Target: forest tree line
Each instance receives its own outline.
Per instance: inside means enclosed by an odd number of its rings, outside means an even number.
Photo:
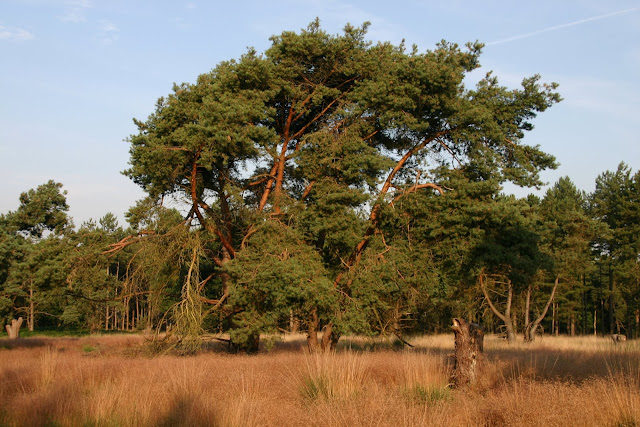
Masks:
[[[31,330],[42,327],[75,327],[96,330],[159,330],[169,325],[186,342],[206,333],[226,332],[238,350],[256,351],[261,334],[288,331],[306,332],[310,349],[333,348],[342,334],[396,335],[448,331],[452,316],[478,321],[488,330],[532,340],[537,332],[579,334],[623,333],[637,338],[640,330],[640,176],[622,162],[616,171],[602,172],[591,195],[578,190],[568,177],[559,179],[541,198],[533,195],[521,199],[501,193],[505,181],[526,187],[541,187],[540,171],[558,166],[552,156],[522,141],[536,115],[561,100],[555,83],[543,84],[539,76],[524,79],[520,88],[508,89],[490,72],[471,89],[465,86],[465,77],[480,66],[481,43],[470,43],[464,48],[444,41],[426,52],[389,43],[371,43],[365,39],[367,26],[346,26],[342,35],[327,35],[316,20],[299,33],[287,32],[271,38],[272,46],[261,55],[251,49],[239,59],[221,63],[192,84],[175,85],[171,94],[158,100],[154,112],[145,120],[135,120],[139,132],[130,136],[130,168],[124,172],[148,194],[126,213],[127,227],[120,226],[112,212],[74,228],[61,184],[51,181],[20,195],[19,209],[0,215],[0,314],[4,321],[22,316]]]

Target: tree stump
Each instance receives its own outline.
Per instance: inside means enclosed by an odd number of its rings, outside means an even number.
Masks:
[[[19,316],[18,320],[14,319],[11,321],[11,325],[6,325],[6,329],[8,334],[8,338],[10,339],[14,339],[19,338],[19,333],[21,326],[23,322],[23,318]]]
[[[613,334],[612,333],[611,338],[615,344],[617,344],[621,342],[626,342],[627,338],[625,335],[621,334]]]
[[[474,323],[470,323],[462,319],[454,318],[452,327],[455,337],[455,343],[454,366],[451,378],[451,385],[455,388],[470,386],[476,381],[478,365],[482,358],[484,333],[480,326]]]

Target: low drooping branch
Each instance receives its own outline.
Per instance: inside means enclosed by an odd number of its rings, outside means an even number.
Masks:
[[[131,235],[127,236],[119,241],[108,246],[110,249],[106,250],[102,252],[103,255],[110,254],[119,251],[132,244],[136,243],[140,241],[142,237],[155,234],[155,232],[150,230],[144,230],[135,235]]]

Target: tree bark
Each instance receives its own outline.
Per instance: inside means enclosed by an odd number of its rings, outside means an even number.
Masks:
[[[30,280],[29,295],[29,312],[28,327],[29,331],[33,332],[34,330],[34,325],[35,315],[34,317],[35,310],[35,306],[33,294],[34,294],[33,289],[33,279]]]
[[[611,260],[609,266],[609,292],[608,303],[609,325],[609,333],[614,335],[614,312],[615,314],[614,307],[614,281],[613,270],[611,266]]]
[[[300,327],[300,324],[299,319],[294,316],[293,310],[290,310],[289,331],[289,333],[293,334],[297,333]]]
[[[105,330],[109,330],[109,307],[108,302],[105,302]],[[108,297],[108,292],[107,294],[107,299]]]
[[[572,312],[570,315],[570,336],[573,337],[575,336],[575,314]]]
[[[489,295],[484,282],[484,273],[480,273],[480,285],[484,295],[493,313],[499,318],[500,318],[505,326],[507,334],[507,340],[510,342],[514,342],[516,337],[515,328],[514,329],[513,319],[511,315],[511,308],[513,296],[513,286],[510,280],[508,282],[508,291],[506,304],[504,313],[501,313],[494,305]]]
[[[455,343],[454,366],[451,377],[451,381],[452,387],[457,388],[466,387],[471,385],[476,382],[478,371],[478,366],[482,360],[484,332],[477,324],[468,322],[463,319],[454,318],[452,327],[455,338]]]
[[[555,331],[556,319],[556,304],[554,300],[552,303],[552,318],[551,335],[554,335]]]
[[[531,295],[532,291],[531,286],[530,284],[527,289],[525,305],[524,327],[523,331],[525,336],[525,341],[527,340],[528,328],[530,324],[530,315]]]
[[[545,306],[539,317],[533,322],[525,326],[525,341],[530,342],[534,341],[535,337],[536,331],[542,321],[546,315],[551,304],[553,303],[555,294],[559,283],[559,278],[557,275],[554,284],[550,297]],[[554,311],[554,318],[555,316],[555,309]]]
[[[321,344],[321,348],[323,352],[329,351],[333,351],[335,350],[340,337],[335,331],[332,324],[330,323],[325,326],[323,333]]]
[[[318,339],[319,318],[318,317],[316,308],[314,308],[311,314],[311,318],[307,322],[307,346],[310,353],[314,353],[319,350]]]
[[[21,326],[23,322],[23,318],[19,316],[18,320],[14,319],[11,321],[11,325],[6,325],[6,329],[8,334],[8,338],[11,339],[15,339],[19,338],[19,333]]]

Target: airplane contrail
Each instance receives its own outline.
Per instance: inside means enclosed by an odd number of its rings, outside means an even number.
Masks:
[[[613,16],[625,14],[639,10],[640,10],[640,7],[632,8],[605,14],[591,17],[571,22],[550,27],[524,34],[514,36],[500,40],[486,43],[487,46],[492,45],[500,44],[512,41],[530,37],[540,34],[564,28],[578,25],[589,22],[607,18]]]

